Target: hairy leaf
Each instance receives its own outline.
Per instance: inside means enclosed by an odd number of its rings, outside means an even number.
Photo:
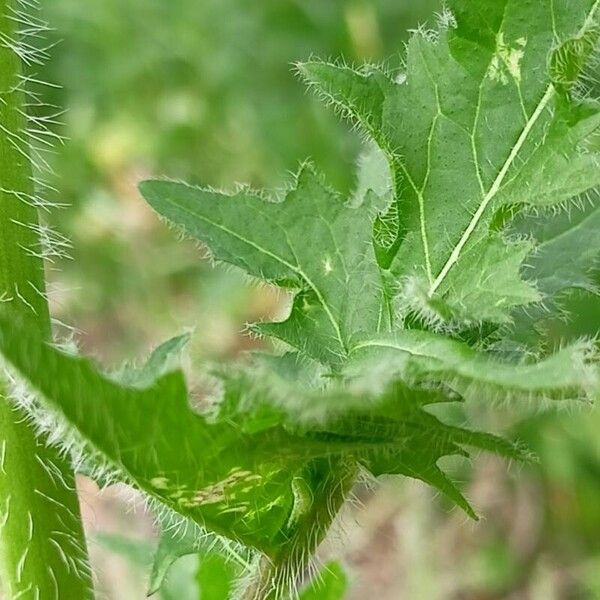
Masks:
[[[231,600],[234,587],[237,579],[241,573],[240,565],[235,562],[230,555],[217,545],[206,543],[206,536],[193,527],[183,535],[163,532],[157,547],[149,541],[129,538],[119,535],[103,533],[95,535],[95,541],[108,550],[127,559],[132,566],[146,570],[152,565],[147,596],[155,596],[164,600],[200,597],[203,600]],[[199,560],[195,574],[184,568],[172,568],[180,558],[193,555]]]
[[[232,196],[169,182],[149,182],[141,185],[141,189],[147,200],[158,212],[179,225],[189,234],[206,243],[216,259],[236,265],[255,277],[285,286],[302,290],[296,297],[290,318],[285,323],[260,325],[255,328],[262,333],[278,337],[320,360],[335,364],[344,358],[357,332],[377,329],[385,318],[382,314],[384,302],[381,279],[371,244],[373,211],[367,202],[355,208],[347,205],[342,198],[324,185],[311,167],[305,166],[298,176],[296,184],[283,201],[274,201],[245,190]]]
[[[348,368],[353,370],[357,361],[359,372],[369,371],[378,373],[380,378],[400,378],[401,380],[445,384],[461,394],[476,393],[489,398],[504,398],[512,396],[534,399],[555,398],[568,398],[573,399],[591,397],[598,388],[597,357],[591,343],[583,342],[564,349],[539,362],[517,365],[492,359],[485,353],[476,351],[464,344],[427,332],[406,331],[378,339],[368,339],[358,344]]]
[[[472,2],[453,0],[446,30],[417,33],[408,45],[405,75],[394,78],[378,67],[351,68],[316,62],[299,65],[300,74],[328,100],[363,128],[379,148],[362,157],[356,190],[349,202],[325,185],[311,166],[303,166],[292,188],[277,199],[245,188],[231,194],[167,181],[144,181],[140,191],[156,211],[187,234],[205,243],[217,260],[233,264],[254,277],[295,292],[290,314],[284,322],[255,324],[254,331],[285,341],[295,351],[282,356],[258,357],[250,370],[222,371],[223,393],[222,414],[243,421],[242,430],[255,436],[282,422],[287,432],[322,442],[363,442],[373,448],[354,448],[353,459],[376,474],[399,473],[427,481],[472,514],[470,505],[436,465],[442,456],[465,453],[464,446],[483,448],[511,457],[525,458],[526,452],[494,436],[447,427],[426,410],[427,405],[469,397],[486,401],[509,398],[539,399],[592,398],[598,390],[597,356],[591,342],[577,342],[537,363],[517,352],[504,362],[481,350],[488,345],[485,323],[502,336],[521,307],[535,307],[583,273],[592,251],[576,259],[577,269],[569,268],[562,254],[571,241],[516,234],[509,224],[518,210],[557,207],[590,191],[600,183],[598,156],[590,140],[600,124],[598,104],[580,97],[577,78],[591,56],[600,2],[558,0],[524,4],[515,0]],[[580,225],[590,243],[595,220],[582,219]],[[552,270],[553,259],[562,266]]]
[[[152,559],[152,566],[147,596],[153,595],[161,588],[166,577],[170,569],[176,561],[184,556],[192,555],[199,555],[203,549],[206,554],[207,543],[203,543],[202,535],[198,532],[197,528],[192,528],[185,531],[183,535],[178,535],[169,531],[163,531],[160,536],[158,545]]]
[[[600,264],[600,201],[587,202],[582,208],[574,208],[557,215],[528,216],[523,222],[517,225],[519,233],[528,235],[534,238],[537,244],[536,252],[528,259],[525,275],[530,279],[535,280],[537,286],[545,295],[550,297],[565,289],[576,288],[597,294],[598,288],[594,280],[594,271]]]
[[[526,215],[517,219],[512,228],[516,233],[530,237],[536,241],[537,249],[527,260],[527,264],[523,271],[524,276],[535,282],[544,295],[543,304],[518,310],[513,314],[514,323],[510,329],[511,339],[536,348],[540,346],[558,346],[584,336],[588,338],[597,337],[600,331],[597,315],[600,310],[600,290],[598,269],[600,265],[600,203],[595,199],[579,207],[557,215],[550,214]]]
[[[168,181],[145,181],[140,191],[158,213],[209,248],[215,260],[235,265],[251,276],[294,292],[290,314],[283,322],[254,324],[253,331],[286,342],[292,352],[256,355],[243,364],[213,370],[221,392],[212,412],[195,411],[181,371],[173,371],[173,361],[187,338],[176,338],[158,350],[146,366],[105,376],[88,360],[66,355],[44,344],[28,327],[0,314],[0,353],[77,433],[74,441],[103,459],[162,505],[201,526],[267,554],[276,565],[275,581],[303,565],[325,534],[361,468],[375,475],[400,474],[425,481],[474,517],[472,506],[437,464],[446,455],[468,456],[470,447],[525,461],[531,457],[524,448],[494,435],[445,424],[431,406],[468,399],[486,402],[511,398],[531,400],[594,398],[599,390],[598,353],[592,341],[575,341],[535,362],[520,346],[501,361],[491,341],[515,347],[511,323],[528,333],[522,316],[570,288],[595,293],[591,278],[597,255],[597,216],[594,208],[570,220],[537,221],[529,216],[540,209],[557,209],[600,185],[600,171],[593,138],[600,125],[599,104],[584,97],[579,79],[596,48],[600,0],[481,0],[450,0],[446,29],[415,34],[407,47],[406,73],[394,77],[377,67],[357,69],[315,62],[299,65],[300,72],[324,97],[362,127],[380,149],[363,156],[355,193],[348,201],[326,185],[311,166],[304,165],[291,188],[278,198],[244,188],[230,194]],[[522,229],[513,217],[521,211],[526,215]],[[174,553],[192,549],[184,539]]]
[[[597,154],[586,145],[600,123],[598,103],[580,100],[571,91],[594,46],[598,1],[589,0],[560,0],[525,3],[514,0],[487,0],[475,4],[461,0],[451,0],[448,5],[453,14],[450,29],[414,35],[408,46],[405,76],[395,79],[376,67],[359,70],[317,62],[304,63],[298,67],[305,80],[350,118],[361,126],[387,155],[396,185],[397,241],[389,246],[393,257],[392,270],[398,279],[417,277],[427,289],[427,297],[442,297],[454,313],[465,319],[505,321],[512,307],[536,301],[537,293],[519,278],[519,267],[524,257],[523,244],[513,244],[491,229],[495,214],[505,206],[517,204],[541,207],[559,205],[600,184]]]
[[[491,435],[448,426],[426,411],[426,405],[457,400],[451,386],[461,389],[475,383],[531,394],[574,388],[581,369],[587,369],[574,348],[546,363],[522,368],[497,362],[435,334],[414,331],[392,341],[364,341],[339,376],[323,378],[314,368],[305,388],[298,388],[297,369],[308,372],[300,357],[268,358],[269,371],[258,363],[231,373],[220,373],[223,395],[219,414],[210,420],[191,410],[181,371],[166,373],[143,387],[120,384],[101,374],[89,361],[65,354],[43,343],[24,326],[18,327],[0,315],[0,352],[51,404],[78,433],[79,443],[98,454],[154,499],[187,518],[229,538],[260,549],[282,561],[304,535],[313,536],[316,514],[328,514],[340,491],[352,483],[357,463],[376,474],[399,473],[431,483],[474,517],[472,508],[436,465],[442,455],[465,455],[465,447],[480,448],[519,460],[529,459],[523,449]],[[161,364],[155,357],[181,342],[170,341],[152,356],[149,363]],[[282,368],[272,368],[283,359]]]
[[[160,376],[147,387],[133,387],[120,384],[102,374],[87,360],[65,354],[47,345],[25,326],[18,328],[3,316],[0,320],[0,351],[53,406],[77,432],[77,443],[85,446],[88,452],[101,456],[141,489],[171,509],[215,532],[260,549],[277,557],[302,521],[290,519],[295,503],[292,483],[297,478],[310,478],[313,460],[325,458],[332,463],[364,446],[351,440],[323,440],[303,437],[287,432],[279,423],[252,434],[245,432],[240,425],[226,420],[211,424],[191,409],[182,372],[176,371]],[[338,477],[345,471],[340,464]],[[320,491],[326,495],[331,491],[327,488]]]
[[[235,582],[250,566],[251,557],[248,550],[223,538],[212,535],[188,520],[181,526],[175,527],[163,524],[158,545],[155,550],[152,562],[152,567],[148,587],[148,597],[161,590],[174,563],[185,556],[196,555],[200,561],[197,577],[203,597],[228,600],[230,592]]]

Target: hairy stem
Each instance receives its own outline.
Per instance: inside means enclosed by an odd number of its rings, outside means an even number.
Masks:
[[[273,597],[272,593],[275,592],[274,586],[276,585],[275,579],[277,571],[271,559],[266,556],[261,556],[258,561],[255,573],[253,572],[251,581],[243,596],[243,600],[267,600]]]
[[[315,484],[313,502],[297,524],[295,536],[282,546],[281,555],[273,559],[266,556],[260,558],[250,584],[243,595],[243,600],[278,600],[292,596],[299,577],[305,570],[318,547],[329,531],[340,510],[346,501],[354,485],[358,472],[357,464],[347,459],[339,460],[322,459],[314,462],[312,475]]]
[[[36,435],[22,412],[7,402],[6,376],[0,382],[0,581],[6,598],[48,599],[69,598],[85,600],[92,597],[92,586],[73,473],[56,451],[47,447]],[[26,130],[25,97],[23,90],[22,60],[31,49],[20,42],[16,28],[23,19],[28,3],[17,0],[0,0],[0,300],[16,307],[25,319],[33,320],[43,333],[50,338],[50,319],[45,289],[40,230],[35,202],[32,162]]]

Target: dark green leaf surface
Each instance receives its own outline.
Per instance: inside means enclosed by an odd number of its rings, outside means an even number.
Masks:
[[[600,288],[598,282],[598,268],[600,264],[600,206],[595,198],[592,202],[588,199],[582,207],[577,207],[558,215],[527,215],[518,219],[513,225],[514,232],[535,239],[538,248],[527,260],[527,265],[523,270],[524,276],[535,282],[538,289],[544,293],[545,304],[515,311],[511,335],[516,341],[535,347],[544,346],[559,346],[581,337],[596,338],[600,330],[598,316],[600,312]]]
[[[518,227],[518,232],[533,237],[537,243],[537,250],[529,259],[525,272],[526,276],[535,281],[538,288],[546,295],[551,296],[568,288],[576,288],[590,292],[597,292],[598,288],[594,280],[594,269],[599,266],[600,250],[600,202],[588,202],[581,208],[575,207],[558,215],[541,215],[537,217],[528,216]]]

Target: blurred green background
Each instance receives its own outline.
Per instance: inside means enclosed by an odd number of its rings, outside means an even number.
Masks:
[[[66,111],[56,131],[67,138],[50,158],[57,176],[51,177],[51,199],[63,206],[48,218],[72,242],[71,259],[49,264],[53,309],[59,333],[73,333],[83,349],[110,364],[147,352],[151,346],[186,327],[196,327],[190,364],[213,358],[233,358],[257,343],[240,333],[246,322],[282,311],[283,299],[267,289],[252,287],[237,273],[212,267],[201,250],[161,224],[140,199],[135,186],[143,177],[163,175],[226,188],[239,181],[279,189],[302,160],[310,156],[339,190],[352,189],[355,165],[362,139],[305,90],[293,73],[292,63],[313,55],[354,62],[375,61],[399,66],[407,29],[435,22],[436,0],[88,0],[54,0],[43,3],[44,17],[54,29],[50,42],[60,41],[37,78],[62,85],[38,89],[44,101]],[[324,556],[342,556],[354,582],[349,598],[403,599],[536,600],[600,598],[600,417],[588,408],[576,412],[533,417],[513,428],[540,453],[540,467],[506,469],[505,464],[481,456],[471,470],[458,463],[454,469],[484,519],[478,524],[469,523],[416,482],[387,481],[376,492],[358,491],[363,508],[348,508],[342,542],[332,539],[323,550]],[[99,590],[109,599],[140,600],[145,596],[143,569],[139,568],[152,532],[151,519],[141,507],[132,514],[126,489],[98,492],[90,481],[81,481],[82,501],[91,537]],[[176,568],[164,597],[197,598],[192,568],[186,560]],[[121,544],[99,537],[102,532],[130,537]],[[598,302],[592,308],[600,321]]]

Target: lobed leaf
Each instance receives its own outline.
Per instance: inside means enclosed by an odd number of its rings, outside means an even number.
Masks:
[[[437,466],[441,456],[465,453],[464,446],[482,448],[514,458],[527,459],[524,449],[487,434],[448,427],[425,410],[429,404],[476,396],[487,402],[498,399],[578,399],[594,397],[598,389],[598,360],[593,344],[581,340],[535,363],[519,352],[506,361],[480,349],[489,346],[488,335],[502,336],[528,309],[534,312],[559,289],[582,281],[596,255],[593,217],[583,217],[574,231],[547,238],[521,232],[510,221],[520,211],[559,206],[594,189],[600,182],[597,153],[591,141],[600,124],[599,104],[579,96],[577,79],[591,58],[600,3],[587,0],[522,3],[512,0],[478,2],[450,1],[454,21],[447,30],[417,33],[408,45],[405,76],[393,78],[379,67],[367,66],[359,70],[318,62],[302,63],[298,68],[303,77],[340,111],[361,126],[379,148],[362,157],[356,190],[348,203],[324,185],[311,167],[305,166],[282,201],[243,189],[232,195],[165,181],[143,182],[140,191],[154,209],[187,234],[204,242],[217,260],[228,262],[263,280],[296,292],[289,316],[284,322],[255,324],[254,331],[286,342],[294,351],[286,355],[255,358],[251,372],[244,368],[220,371],[224,392],[221,411],[235,422],[243,414],[243,430],[254,435],[278,424],[304,438],[353,443],[352,458],[375,474],[400,473],[427,481],[473,515],[470,505]],[[561,262],[568,246],[569,258],[553,271],[551,261]]]
[[[449,1],[454,23],[448,30],[414,35],[408,46],[405,77],[393,79],[380,69],[370,67],[359,70],[317,62],[302,63],[298,71],[325,98],[362,127],[387,155],[393,174],[398,227],[396,244],[392,245],[392,270],[397,278],[420,278],[431,296],[441,297],[457,314],[474,321],[504,321],[513,307],[536,301],[536,292],[520,279],[519,267],[524,257],[521,245],[515,245],[490,229],[497,212],[508,205],[557,206],[599,185],[598,153],[587,144],[600,125],[599,103],[579,99],[572,90],[593,49],[599,6],[594,0],[563,0],[523,3],[517,0],[488,0],[475,4],[463,0]],[[471,263],[475,256],[482,272],[496,275],[485,279],[485,295],[474,297],[479,281]],[[503,243],[502,260],[489,246]]]
[[[288,432],[279,424],[252,434],[230,421],[211,423],[191,409],[182,372],[176,371],[161,375],[146,387],[134,387],[120,384],[97,370],[89,360],[67,355],[43,342],[28,325],[15,326],[14,320],[0,315],[0,352],[50,404],[63,418],[76,435],[75,445],[82,445],[89,454],[102,457],[108,464],[116,467],[123,477],[168,508],[217,533],[261,550],[274,558],[285,553],[285,548],[302,522],[290,518],[295,506],[293,483],[295,478],[309,478],[314,461],[325,457],[333,463],[357,449],[351,441],[323,440],[302,437]],[[335,479],[337,485],[344,472],[341,465]],[[315,489],[315,502],[319,502],[319,493]],[[319,491],[329,495],[329,487]]]
[[[324,186],[311,167],[305,166],[297,177],[297,183],[281,202],[271,201],[245,190],[232,196],[170,182],[145,182],[140,189],[153,208],[188,233],[206,243],[216,259],[236,265],[255,277],[284,286],[299,289],[290,318],[285,323],[260,325],[256,327],[259,332],[281,338],[319,360],[335,363],[343,359],[356,332],[376,328],[381,318],[381,283],[371,244],[373,210],[366,203],[354,208],[349,207],[340,196]]]
[[[437,463],[447,455],[467,456],[470,448],[483,449],[511,459],[531,460],[526,449],[494,435],[445,424],[429,407],[475,397],[486,402],[511,398],[532,400],[593,399],[600,391],[597,347],[590,341],[577,341],[535,361],[514,342],[536,338],[542,302],[558,306],[558,295],[569,289],[594,294],[598,247],[598,206],[556,218],[531,216],[589,195],[600,183],[599,155],[593,141],[600,125],[600,104],[581,95],[580,76],[596,52],[600,0],[481,0],[450,0],[449,28],[415,34],[407,47],[406,74],[397,78],[374,66],[355,69],[312,61],[298,66],[302,76],[330,102],[363,128],[380,150],[363,156],[355,193],[348,202],[324,184],[312,167],[305,165],[283,198],[271,198],[245,188],[229,194],[167,181],[143,182],[140,192],[160,215],[208,246],[216,260],[235,265],[249,275],[295,292],[290,314],[284,322],[254,324],[254,331],[286,342],[291,353],[257,355],[244,364],[214,369],[222,393],[212,415],[193,410],[182,372],[174,368],[187,336],[176,338],[157,350],[145,366],[105,375],[89,361],[50,348],[27,326],[0,312],[0,353],[74,431],[74,443],[106,461],[161,505],[200,526],[268,554],[275,566],[274,581],[304,564],[326,532],[362,467],[374,475],[401,474],[427,482],[475,518],[474,509]],[[190,539],[166,540],[157,559],[153,590],[176,555],[198,549]],[[323,597],[314,589],[304,597]],[[344,592],[333,585],[333,598]]]
[[[103,375],[87,360],[65,354],[41,341],[33,331],[0,315],[0,353],[58,411],[92,454],[98,454],[151,497],[172,510],[214,532],[263,551],[276,560],[286,560],[309,539],[318,539],[315,522],[327,528],[332,505],[343,500],[360,464],[375,474],[400,473],[422,480],[439,489],[474,517],[473,509],[436,465],[442,455],[466,455],[464,447],[482,448],[521,461],[530,457],[522,448],[491,435],[446,425],[424,409],[429,404],[457,400],[450,388],[464,381],[534,393],[562,387],[566,390],[578,378],[577,349],[565,351],[547,363],[524,368],[500,363],[435,334],[414,331],[392,341],[364,341],[348,362],[343,373],[332,379],[316,368],[303,384],[293,373],[302,368],[302,359],[272,357],[268,362],[284,360],[282,368],[265,371],[255,365],[219,375],[224,393],[218,415],[209,420],[191,409],[181,371],[163,374],[142,386],[124,385]],[[148,363],[162,366],[168,348],[179,348],[181,341],[177,339],[158,349]],[[555,373],[563,362],[562,376]]]

